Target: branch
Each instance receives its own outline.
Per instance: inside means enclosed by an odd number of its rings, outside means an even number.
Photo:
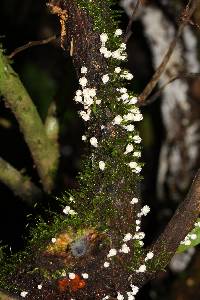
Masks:
[[[11,189],[15,195],[19,196],[21,198],[27,203],[32,205],[37,199],[41,197],[41,190],[36,186],[31,181],[27,176],[25,176],[17,170],[7,162],[4,159],[0,158],[0,181],[1,181]]]
[[[151,93],[153,89],[154,89],[160,78],[162,74],[165,70],[166,66],[169,61],[179,38],[180,37],[185,26],[188,22],[194,12],[196,8],[200,2],[200,0],[190,0],[187,5],[185,11],[185,15],[183,19],[183,17],[176,34],[170,45],[168,50],[163,59],[163,60],[155,72],[152,78],[143,91],[138,98],[139,100],[139,104],[142,105]]]
[[[163,91],[168,85],[176,80],[181,79],[190,79],[198,77],[200,77],[200,73],[186,73],[184,74],[180,74],[176,76],[174,76],[168,81],[164,84],[161,87],[158,91],[149,98],[143,103],[142,103],[138,106],[145,106],[151,104],[155,101],[156,101],[159,96],[161,96],[161,95]]]
[[[56,143],[52,143],[48,138],[46,134],[44,126],[41,120],[36,108],[27,92],[24,87],[18,76],[11,67],[3,53],[3,50],[0,50],[0,93],[4,96],[5,100],[6,106],[10,107],[16,118],[33,157],[35,163],[45,191],[49,193],[52,189],[54,184],[54,180],[57,168],[58,160],[58,148]]]
[[[17,54],[25,50],[34,46],[43,45],[47,44],[53,41],[57,38],[55,34],[54,36],[52,36],[48,38],[42,40],[36,41],[30,41],[24,45],[17,48],[7,57],[10,59],[11,59]]]
[[[136,13],[139,7],[141,1],[139,0],[137,0],[135,7],[134,7],[132,15],[129,20],[128,26],[127,26],[124,38],[124,43],[128,43],[127,42],[131,34],[131,29]]]

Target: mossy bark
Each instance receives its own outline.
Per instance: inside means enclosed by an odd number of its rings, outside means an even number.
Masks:
[[[35,106],[33,102],[18,76],[11,66],[2,49],[0,51],[0,93],[3,97],[5,101],[7,107],[11,109],[15,116],[19,124],[21,132],[23,133],[26,142],[30,150],[35,164],[42,182],[45,191],[48,193],[51,191],[54,185],[54,181],[58,163],[58,148],[57,143],[51,142],[48,138],[43,124]]]

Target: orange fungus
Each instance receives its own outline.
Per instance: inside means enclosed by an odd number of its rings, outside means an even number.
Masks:
[[[58,285],[59,289],[61,292],[65,292],[68,286],[69,286],[70,280],[66,278],[62,278],[64,279],[60,279],[58,282]]]
[[[61,278],[63,279],[58,280],[58,287],[60,291],[61,292],[65,292],[68,288],[72,291],[75,292],[80,289],[84,288],[86,285],[86,281],[82,279],[81,279],[79,275],[75,275],[75,278],[73,279]]]

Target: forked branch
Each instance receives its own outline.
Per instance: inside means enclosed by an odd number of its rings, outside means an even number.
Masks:
[[[164,71],[165,71],[166,66],[169,61],[178,41],[178,40],[182,33],[185,26],[189,21],[193,14],[196,8],[200,3],[200,0],[190,0],[187,5],[184,12],[185,12],[184,16],[185,17],[181,16],[181,22],[178,29],[176,34],[170,45],[168,50],[163,59],[161,63],[155,72],[152,78],[143,91],[139,96],[139,105],[143,105],[146,100],[149,96],[155,87]]]
[[[45,191],[49,193],[53,189],[55,174],[57,169],[58,159],[58,148],[57,143],[54,143],[49,140],[47,135],[43,124],[35,106],[33,102],[18,76],[12,68],[7,59],[3,53],[3,50],[0,49],[0,93],[4,98],[6,106],[10,107],[16,118],[19,124],[21,130],[24,136],[26,142],[31,152],[34,162],[36,166],[43,185]]]

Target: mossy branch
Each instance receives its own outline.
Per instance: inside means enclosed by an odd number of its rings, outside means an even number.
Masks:
[[[66,23],[67,33],[63,42],[67,51],[71,54],[75,69],[78,77],[82,76],[80,72],[82,66],[87,66],[87,78],[89,87],[94,87],[98,89],[102,88],[102,75],[106,74],[109,70],[108,62],[100,52],[99,50],[101,46],[99,35],[105,29],[101,29],[96,18],[96,20],[92,17],[93,13],[89,13],[90,5],[84,8],[84,1],[71,0],[69,1],[57,1],[53,0],[49,6],[51,9],[55,7],[59,8],[59,12],[62,11],[67,15]],[[133,208],[130,202],[135,192],[135,186],[130,187],[126,177],[120,177],[111,180],[113,174],[110,174],[109,180],[106,176],[99,177],[95,175],[94,183],[90,182],[90,185],[94,184],[96,191],[104,191],[104,197],[112,199],[112,211],[116,210],[116,215],[109,222],[109,227],[114,239],[115,240],[119,239],[119,233],[126,232],[129,230],[140,207]],[[114,118],[116,114],[110,110],[107,104],[104,108],[102,104],[100,115],[96,121],[90,122],[87,132],[88,136],[95,136],[99,142],[109,140],[111,144],[115,142],[115,139],[118,134],[117,129],[110,123],[110,119]],[[116,28],[111,19],[112,13],[109,6],[109,2],[103,1],[99,2],[94,0],[93,5],[93,11],[97,10],[99,17],[107,27],[107,32],[112,32]],[[108,159],[105,147],[100,150],[100,153],[95,156],[94,160],[106,160]],[[99,129],[103,123],[107,131],[102,137],[102,133]],[[96,197],[98,193],[90,194],[91,198]],[[115,191],[110,188],[110,186],[115,186]],[[73,51],[70,49],[73,42]],[[124,217],[122,221],[121,216],[122,213]],[[106,97],[109,97],[108,92]],[[100,96],[105,97],[105,95]]]
[[[24,136],[26,142],[31,152],[34,162],[36,166],[43,185],[45,191],[48,193],[52,190],[54,183],[55,175],[57,170],[58,160],[58,148],[57,143],[51,142],[47,136],[44,126],[41,120],[36,108],[31,99],[28,93],[17,75],[11,66],[2,49],[0,51],[0,93],[4,98],[6,105],[11,109],[15,116],[19,124],[21,130]]]
[[[17,170],[7,162],[3,159],[0,156],[0,181],[2,182],[12,190],[14,194],[18,196],[27,203],[32,205],[35,201],[41,197],[42,193],[40,189],[33,183],[32,183],[30,179]]]

